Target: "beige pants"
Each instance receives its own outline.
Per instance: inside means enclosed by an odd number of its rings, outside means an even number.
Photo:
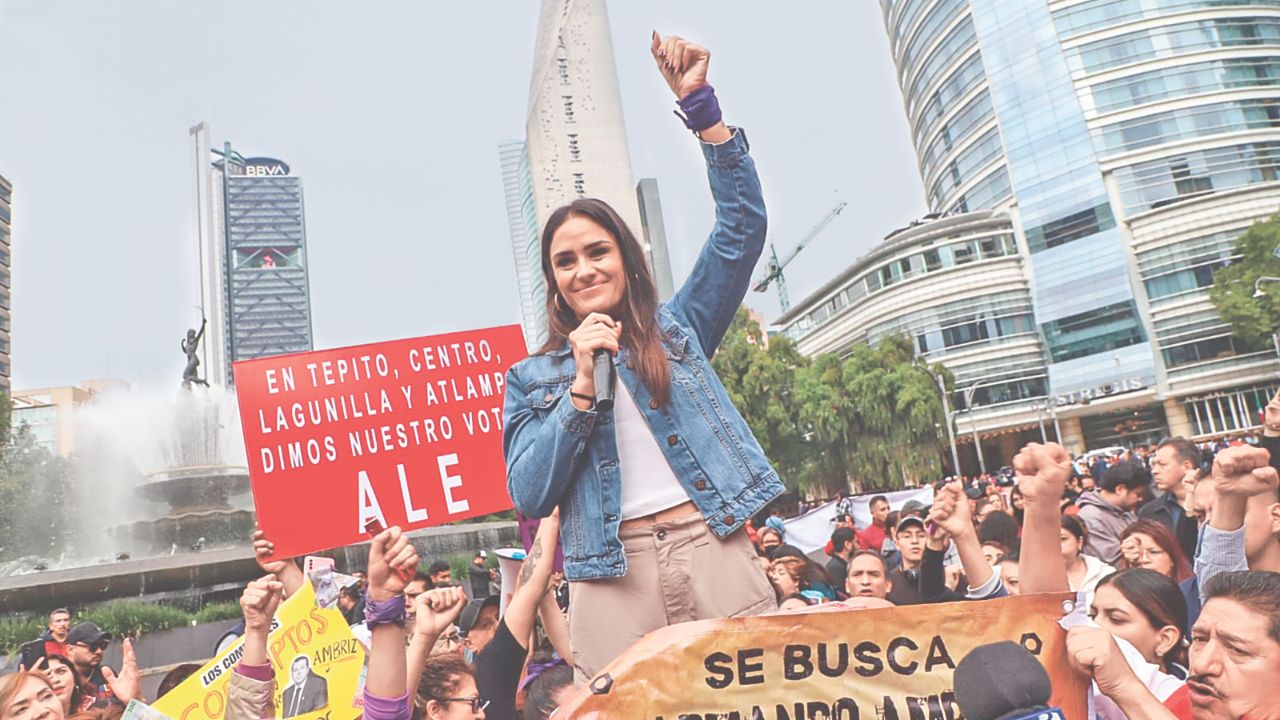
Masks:
[[[721,541],[708,528],[700,514],[696,513],[677,520],[621,531],[628,571],[623,578],[570,582],[569,622],[576,681],[583,685],[623,651],[649,632],[675,623],[714,618],[757,615],[777,609],[773,588],[762,570],[746,533],[740,530]]]

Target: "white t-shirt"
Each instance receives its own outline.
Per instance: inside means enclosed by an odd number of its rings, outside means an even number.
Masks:
[[[623,383],[615,383],[614,407],[613,412],[621,482],[621,518],[625,520],[652,514],[688,501],[689,497],[672,471],[649,426]]]

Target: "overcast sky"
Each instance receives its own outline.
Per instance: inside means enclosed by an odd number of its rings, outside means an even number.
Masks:
[[[13,379],[16,390],[116,375],[138,386],[178,386],[184,364],[178,338],[199,321],[193,152],[188,127],[209,121],[215,146],[228,139],[242,154],[279,157],[304,181],[315,347],[325,348],[516,322],[520,319],[496,146],[523,135],[538,6],[534,0],[447,3],[310,0],[187,2],[168,0],[0,0],[0,60],[5,69],[0,120],[0,173],[14,182]],[[650,31],[681,34],[710,47],[711,75],[729,122],[747,127],[766,190],[772,236],[782,253],[841,199],[850,207],[786,271],[793,302],[804,297],[926,207],[877,2],[613,1],[610,19],[635,174],[658,178],[676,280],[683,280],[712,222],[713,208],[696,144],[672,114],[673,100],[647,55]],[[779,314],[775,293],[747,298],[770,320]]]

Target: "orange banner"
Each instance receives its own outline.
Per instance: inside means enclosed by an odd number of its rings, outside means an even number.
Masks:
[[[1062,708],[1068,720],[1086,720],[1086,680],[1072,671],[1066,657],[1065,632],[1057,623],[1074,602],[1073,594],[1062,593],[912,607],[814,612],[694,622],[664,628],[643,638],[561,706],[556,718],[630,718],[650,720],[928,720],[960,720],[963,716],[954,698],[953,670],[975,646],[1005,640],[1019,642],[1041,661],[1053,682],[1051,705]]]

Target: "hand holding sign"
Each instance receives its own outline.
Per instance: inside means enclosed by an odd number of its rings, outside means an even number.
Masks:
[[[416,568],[419,562],[418,553],[398,526],[394,526],[374,536],[370,546],[367,574],[369,579],[369,597],[376,601],[388,600],[403,592],[407,582],[401,570]]]

